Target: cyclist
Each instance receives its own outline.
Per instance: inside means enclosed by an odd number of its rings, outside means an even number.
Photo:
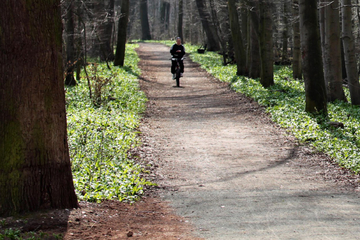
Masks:
[[[176,43],[171,47],[170,52],[173,58],[175,58],[179,59],[180,67],[181,74],[180,75],[182,78],[184,71],[184,65],[182,60],[181,60],[184,56],[186,52],[185,51],[185,47],[182,45],[180,36],[176,38]],[[177,78],[176,77],[175,68],[176,70],[177,61],[172,61],[171,72],[173,75],[173,79]]]

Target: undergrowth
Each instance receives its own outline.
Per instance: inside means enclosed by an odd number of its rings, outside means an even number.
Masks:
[[[59,239],[63,239],[63,236],[60,234],[49,234],[41,231],[37,232],[28,232],[24,233],[19,229],[8,228],[0,232],[0,240],[35,240],[52,239],[56,240]]]
[[[203,54],[196,53],[197,47],[186,46],[192,54],[191,58],[214,76],[222,81],[231,83],[231,88],[253,99],[266,108],[271,115],[272,120],[287,129],[301,141],[310,143],[315,149],[326,153],[330,156],[340,165],[351,170],[356,173],[360,173],[360,108],[344,102],[339,102],[329,103],[328,108],[329,115],[327,120],[319,117],[313,116],[305,112],[305,99],[304,82],[292,79],[292,72],[290,67],[281,67],[275,68],[275,76],[274,74],[275,85],[267,89],[263,88],[259,80],[236,76],[236,66],[232,65],[222,66],[222,57],[216,53],[210,52]],[[335,128],[328,124],[332,121],[335,122],[343,122],[344,128]]]
[[[144,93],[140,91],[137,78],[140,73],[137,64],[139,60],[135,50],[137,45],[131,44],[126,47],[125,68],[114,67],[110,70],[103,64],[93,63],[88,66],[88,72],[94,99],[89,99],[89,88],[85,75],[76,87],[66,87],[66,102],[68,125],[68,133],[70,154],[76,194],[80,200],[84,200],[98,202],[105,199],[117,199],[121,201],[135,201],[143,192],[143,186],[151,184],[141,177],[142,168],[130,158],[129,150],[139,145],[139,141],[137,129],[139,125],[141,114],[145,109],[146,98]]]

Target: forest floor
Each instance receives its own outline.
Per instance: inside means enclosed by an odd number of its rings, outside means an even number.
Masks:
[[[138,51],[142,73],[140,80],[141,88],[147,94],[149,102],[141,127],[143,146],[136,151],[145,164],[151,163],[153,167],[149,176],[158,184],[158,188],[148,190],[142,200],[132,205],[113,201],[106,201],[101,204],[82,202],[79,209],[42,212],[25,216],[0,219],[0,228],[19,229],[24,232],[44,232],[45,239],[59,239],[61,234],[65,239],[330,239],[357,239],[360,231],[360,178],[332,163],[326,155],[314,152],[305,145],[299,144],[295,139],[273,123],[262,107],[252,100],[230,90],[228,84],[222,83],[212,77],[187,57],[185,64],[185,74],[181,81],[181,88],[176,88],[169,72],[170,63],[169,48],[163,45],[152,43],[141,43]]]

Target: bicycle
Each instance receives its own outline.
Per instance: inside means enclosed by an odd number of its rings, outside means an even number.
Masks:
[[[172,61],[176,61],[177,63],[175,70],[175,74],[176,84],[177,87],[180,87],[181,70],[180,65],[180,61],[183,61],[184,59],[185,58],[178,59],[180,58],[171,58]]]

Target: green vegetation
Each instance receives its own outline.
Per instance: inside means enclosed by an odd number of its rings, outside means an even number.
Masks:
[[[135,201],[143,192],[143,186],[151,184],[141,177],[142,168],[130,158],[129,150],[139,145],[139,141],[137,129],[139,125],[141,114],[145,109],[146,98],[144,93],[140,91],[137,77],[140,73],[137,64],[139,60],[135,51],[136,45],[127,45],[125,63],[126,67],[122,68],[114,67],[109,71],[105,64],[93,64],[88,67],[89,77],[92,83],[93,99],[89,100],[89,90],[85,75],[83,75],[83,79],[77,86],[66,88],[66,101],[68,124],[69,147],[75,186],[77,195],[80,200],[94,201],[98,202],[105,199],[117,199],[121,201]]]
[[[22,233],[20,229],[19,229],[8,228],[3,231],[0,232],[0,240],[33,240],[52,239],[61,239],[64,237],[60,234],[53,234],[51,235],[47,233],[41,232],[43,231],[35,232],[30,232]]]
[[[262,87],[259,80],[236,76],[236,66],[232,65],[227,66],[223,66],[221,56],[215,53],[209,52],[205,54],[196,54],[197,46],[187,46],[187,52],[192,52],[191,58],[214,76],[222,81],[231,83],[231,88],[247,96],[252,98],[261,105],[266,107],[266,111],[270,113],[272,120],[288,130],[302,142],[309,142],[315,149],[326,153],[334,159],[340,165],[351,170],[356,173],[360,173],[360,108],[347,103],[341,102],[330,103],[328,106],[329,110],[329,115],[328,120],[318,116],[313,116],[305,112],[305,94],[303,82],[292,78],[292,73],[290,67],[280,67],[275,70],[275,85],[267,89]],[[342,122],[345,128],[337,128],[332,126],[329,122]]]

